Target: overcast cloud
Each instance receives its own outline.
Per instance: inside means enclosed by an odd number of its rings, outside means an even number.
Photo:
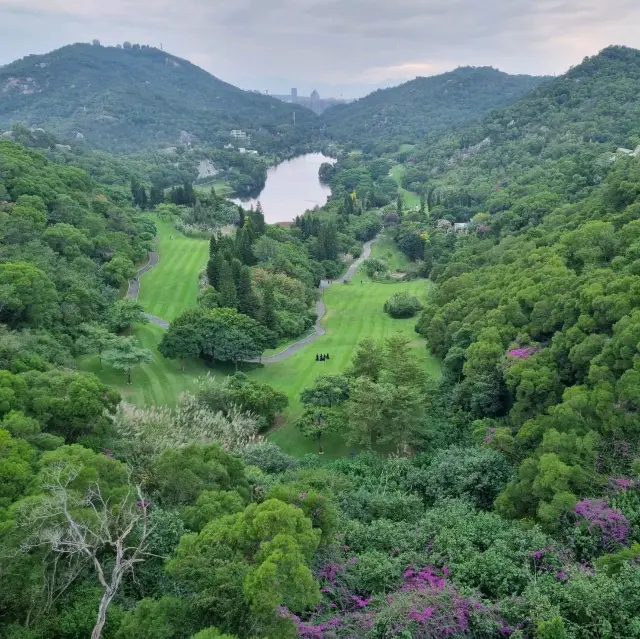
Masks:
[[[511,73],[558,74],[610,44],[622,44],[640,48],[640,1],[634,0],[388,0],[0,0],[0,65],[32,53],[44,53],[69,43],[99,38],[104,44],[115,44],[126,40],[164,47],[169,52],[188,59],[222,79],[242,87],[286,93],[294,85],[304,94],[316,87],[322,95],[360,96],[380,86],[394,85],[419,75],[431,75],[463,65],[491,65]]]

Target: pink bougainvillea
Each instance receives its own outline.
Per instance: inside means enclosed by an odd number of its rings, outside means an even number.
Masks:
[[[613,509],[603,499],[583,499],[575,505],[574,512],[578,517],[579,521],[585,523],[589,531],[595,535],[599,535],[604,548],[608,550],[614,549],[619,546],[627,544],[630,527],[628,520],[623,514]]]
[[[536,353],[540,352],[540,348],[533,346],[528,346],[510,350],[508,352],[508,356],[520,359],[526,359],[530,357]]]

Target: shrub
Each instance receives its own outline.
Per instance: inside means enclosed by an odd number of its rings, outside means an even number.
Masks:
[[[384,306],[384,311],[394,318],[409,318],[414,316],[418,311],[422,310],[423,306],[418,297],[407,292],[401,292],[395,294],[390,298],[387,301]]]

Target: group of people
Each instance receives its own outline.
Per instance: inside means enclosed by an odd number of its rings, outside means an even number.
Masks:
[[[316,361],[325,361],[330,359],[330,357],[328,353],[326,354],[316,354]]]

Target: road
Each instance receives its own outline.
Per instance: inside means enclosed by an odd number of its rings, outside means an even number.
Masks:
[[[315,325],[314,332],[291,345],[279,353],[253,360],[248,360],[249,363],[271,364],[286,360],[306,345],[311,343],[327,333],[321,323],[326,311],[326,306],[321,296],[316,302],[316,311],[317,319]],[[361,256],[352,263],[341,278],[329,281],[321,280],[319,289],[320,293],[331,285],[344,285],[345,281],[350,282],[357,272],[362,262],[370,256],[372,243],[378,238],[374,238],[364,244]],[[159,263],[158,253],[151,251],[149,255],[149,262],[137,272],[136,279],[129,281],[127,297],[137,299],[140,287],[140,277]],[[168,320],[145,313],[145,317],[152,323],[157,325],[166,330],[169,326]]]

